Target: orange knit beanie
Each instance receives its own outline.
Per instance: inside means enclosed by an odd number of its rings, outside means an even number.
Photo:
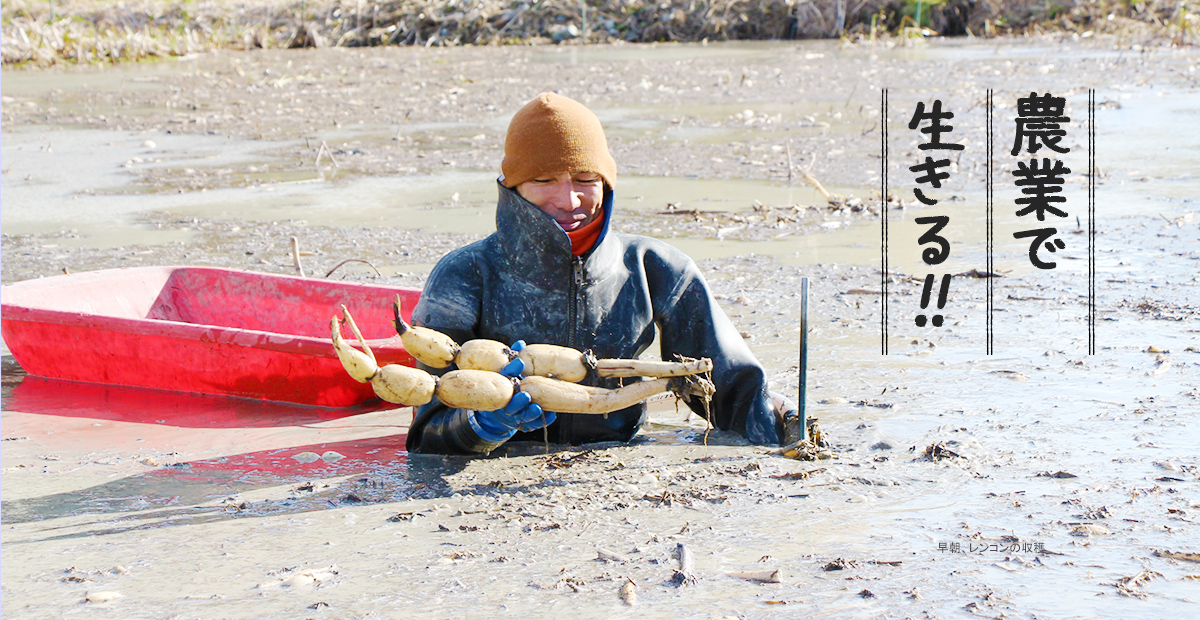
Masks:
[[[514,116],[507,131],[504,157],[501,167],[503,185],[513,188],[542,174],[566,172],[593,172],[599,174],[610,188],[616,185],[616,164],[609,152],[603,129],[597,116],[583,105],[569,98],[552,93],[542,93],[519,110]]]

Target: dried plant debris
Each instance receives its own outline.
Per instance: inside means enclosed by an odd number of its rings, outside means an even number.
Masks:
[[[1042,472],[1037,474],[1036,477],[1043,477],[1065,479],[1073,478],[1077,478],[1078,476],[1065,471],[1061,471],[1054,472]]]
[[[1004,277],[1002,274],[1008,271],[993,272],[987,271],[982,271],[978,269],[972,269],[968,271],[956,274],[955,277],[988,278],[997,278]]]
[[[939,442],[930,445],[926,447],[921,458],[930,461],[935,461],[953,458],[962,459],[967,458],[947,448],[945,443]]]
[[[255,588],[260,589],[310,587],[315,587],[332,579],[340,573],[336,565],[308,569],[302,569],[295,567],[283,569],[269,573],[277,578],[258,584]]]
[[[584,451],[575,453],[569,452],[559,452],[549,455],[541,457],[537,459],[551,469],[563,469],[579,463],[586,463],[595,462],[600,457],[596,450],[586,450]]]
[[[728,500],[728,496],[713,489],[699,486],[683,490],[675,491],[663,490],[659,492],[644,494],[640,499],[654,502],[659,506],[669,507],[675,504],[692,507],[695,499],[711,503],[722,503]]]
[[[811,461],[837,458],[837,454],[827,448],[821,447],[811,440],[802,440],[772,451],[769,453],[804,461]]]
[[[432,47],[515,43],[591,43],[732,40],[780,37],[789,39],[826,38],[830,33],[851,40],[890,34],[905,40],[917,29],[896,18],[876,19],[892,12],[883,0],[865,0],[850,12],[839,2],[808,2],[810,17],[800,18],[786,0],[737,1],[696,6],[679,0],[635,6],[616,0],[589,3],[586,17],[581,20],[577,2],[550,0],[531,5],[513,0],[489,0],[473,4],[469,11],[454,3],[384,1],[357,5],[323,0],[287,5],[260,0],[239,3],[135,0],[117,3],[42,3],[14,0],[4,3],[3,63],[104,63],[193,54],[219,49],[362,47],[392,45]],[[1123,6],[1088,2],[1069,12],[1029,10],[1024,3],[989,3],[982,8],[929,9],[927,26],[944,35],[1023,33],[1056,30],[1158,35],[1183,45],[1200,27],[1200,17],[1171,3]],[[862,208],[862,200],[833,195],[803,167],[798,173],[824,195],[831,207]]]
[[[597,561],[620,563],[625,563],[629,561],[628,557],[613,551],[602,548],[597,548]]]
[[[1166,301],[1145,299],[1132,307],[1143,316],[1157,320],[1178,321],[1194,320],[1200,316],[1200,308],[1184,304],[1177,304]],[[1123,301],[1117,305],[1129,307],[1131,302]]]
[[[1089,508],[1079,515],[1079,518],[1089,520],[1095,520],[1113,518],[1113,513],[1105,506],[1101,506],[1098,508]]]
[[[818,422],[818,418],[810,418],[806,419],[807,435],[808,439],[816,446],[820,448],[826,448],[830,447],[824,437],[822,429]]]
[[[676,555],[679,561],[679,567],[672,576],[671,583],[677,587],[688,585],[694,585],[698,583],[694,567],[694,558],[690,549],[682,543],[679,543],[676,550]]]
[[[1145,599],[1147,595],[1141,587],[1154,579],[1163,577],[1163,574],[1147,569],[1143,569],[1135,575],[1119,579],[1116,583],[1112,584],[1122,596]]]
[[[635,582],[628,578],[625,581],[619,588],[619,595],[623,603],[628,606],[635,606],[637,603],[637,586]]]
[[[776,569],[758,569],[754,570],[732,571],[725,572],[727,576],[753,581],[765,583],[782,583],[782,577],[781,571]]]
[[[1075,536],[1084,537],[1110,535],[1114,533],[1106,527],[1102,525],[1094,523],[1081,523],[1077,524],[1071,524],[1071,535]]]
[[[827,572],[847,569],[858,566],[858,563],[852,560],[848,560],[839,557],[825,564],[821,569]]]
[[[797,480],[804,480],[809,478],[813,475],[825,472],[827,468],[819,468],[810,470],[798,472],[788,472],[781,474],[773,475],[769,476],[774,479]]]
[[[548,585],[542,585],[535,583],[531,583],[532,586],[542,590],[569,590],[573,592],[580,592],[588,589],[588,585],[585,580],[572,576],[564,576],[552,584]]]
[[[1200,553],[1190,552],[1177,552],[1166,550],[1156,550],[1154,553],[1155,556],[1177,560],[1200,563]]]

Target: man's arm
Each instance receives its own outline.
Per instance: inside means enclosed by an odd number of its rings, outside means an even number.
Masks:
[[[660,253],[647,253],[646,264],[648,279],[659,282],[652,293],[660,297],[654,300],[662,353],[665,359],[675,354],[696,358],[707,357],[714,361],[712,376],[716,391],[708,409],[711,423],[718,428],[738,432],[756,444],[776,444],[780,442],[779,427],[769,393],[764,370],[738,331],[713,297],[705,279],[691,259],[672,248]],[[704,403],[694,398],[689,400],[689,405],[698,415],[705,416]],[[671,278],[663,278],[663,274],[673,274]]]

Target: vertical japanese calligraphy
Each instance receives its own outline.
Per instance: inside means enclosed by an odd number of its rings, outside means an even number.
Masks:
[[[908,124],[908,128],[926,135],[926,141],[919,144],[917,148],[921,151],[935,151],[939,158],[926,154],[923,160],[908,168],[916,174],[915,181],[918,185],[927,185],[939,190],[950,175],[951,160],[940,151],[962,151],[965,145],[943,141],[943,135],[953,132],[953,126],[945,123],[954,117],[954,113],[942,109],[942,100],[934,100],[927,109],[925,102],[918,102],[915,111]],[[921,254],[923,262],[931,267],[940,265],[949,257],[951,249],[949,241],[939,233],[951,222],[949,216],[940,215],[915,218],[916,224],[931,226],[919,237],[918,244],[925,247]],[[927,317],[924,311],[928,308],[936,275],[931,273],[926,276],[921,305],[922,313],[915,317],[914,322],[919,328],[930,324],[938,328],[944,324],[944,316],[940,313]],[[952,274],[945,273],[942,278],[937,301],[937,310],[942,310],[946,303]],[[914,189],[915,197],[925,205],[934,206],[938,204],[938,200],[926,194],[926,190],[920,186]]]
[[[1040,96],[1032,91],[1029,96],[1018,99],[1012,156],[1020,155],[1022,150],[1032,156],[1044,148],[1058,154],[1068,153],[1070,149],[1060,144],[1067,131],[1061,125],[1071,120],[1065,114],[1065,97],[1055,97],[1050,93]],[[1013,175],[1023,195],[1015,201],[1017,205],[1024,205],[1015,212],[1019,218],[1033,214],[1039,222],[1045,222],[1048,215],[1065,219],[1069,214],[1059,206],[1066,202],[1066,197],[1061,195],[1066,175],[1071,172],[1060,159],[1048,157],[1032,157],[1026,162],[1017,162]],[[1018,231],[1012,235],[1018,239],[1031,239],[1028,254],[1031,264],[1040,269],[1054,269],[1058,264],[1042,253],[1042,249],[1051,254],[1066,248],[1065,241],[1056,237],[1059,228],[1052,226]]]

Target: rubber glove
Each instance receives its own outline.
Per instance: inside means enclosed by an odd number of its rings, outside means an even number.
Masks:
[[[505,407],[490,411],[475,411],[472,416],[479,428],[482,438],[493,441],[503,441],[515,434],[517,430],[528,431],[544,427],[554,422],[556,418],[555,412],[544,412],[538,404],[532,402],[530,395],[525,392],[517,392]],[[524,362],[518,358],[511,361],[499,373],[511,377],[521,377],[525,367]],[[518,341],[509,348],[518,353],[525,345],[524,341]]]

